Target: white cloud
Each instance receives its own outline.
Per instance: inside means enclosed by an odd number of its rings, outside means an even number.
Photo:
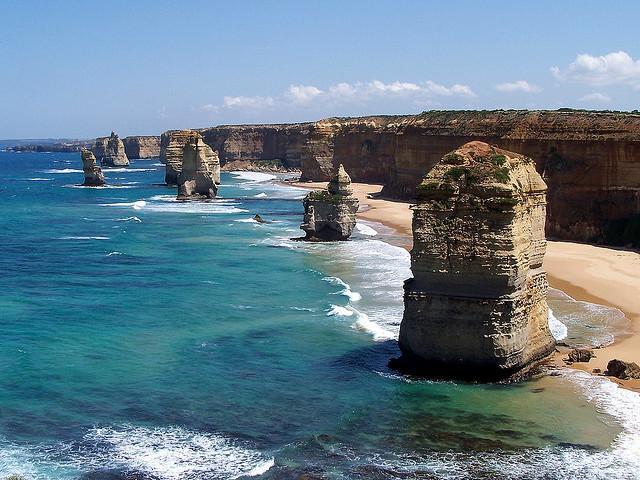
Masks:
[[[222,105],[207,104],[200,107],[200,111],[213,112],[218,112],[222,109],[251,109],[255,110],[278,106],[307,106],[322,101],[329,101],[334,104],[349,102],[365,103],[376,99],[393,98],[400,98],[418,104],[433,104],[432,98],[446,96],[450,97],[469,98],[477,96],[469,86],[461,84],[454,84],[450,86],[445,86],[429,80],[422,83],[405,82],[397,81],[387,83],[377,80],[367,82],[359,82],[353,83],[341,82],[330,86],[325,90],[313,85],[298,85],[292,84],[282,95],[274,97],[252,96],[224,96]]]
[[[579,101],[589,103],[607,103],[611,102],[611,98],[608,96],[598,92],[587,94],[579,98]]]
[[[628,85],[640,87],[640,60],[634,60],[630,55],[623,51],[619,51],[600,56],[595,56],[588,54],[581,54],[577,56],[575,61],[570,64],[565,70],[558,67],[551,67],[551,73],[558,79],[564,81],[570,81],[597,86],[618,84],[619,85]]]
[[[269,97],[253,96],[249,97],[245,96],[225,96],[223,99],[223,107],[231,109],[236,108],[250,108],[257,109],[274,106],[276,102],[273,97]]]
[[[299,103],[307,103],[324,92],[318,88],[314,86],[294,85],[290,85],[287,94],[294,102]]]
[[[512,82],[502,83],[495,86],[496,89],[501,92],[513,92],[536,93],[542,90],[539,86],[530,83],[524,80],[519,80]]]

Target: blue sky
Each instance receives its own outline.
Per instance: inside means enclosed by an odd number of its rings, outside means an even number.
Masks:
[[[556,1],[318,1],[61,1],[0,0],[0,138],[93,137],[115,130],[121,134],[157,134],[169,128],[201,127],[224,123],[288,122],[314,120],[329,116],[419,112],[426,109],[541,108],[565,107],[632,110],[640,108],[640,43],[638,32],[640,1]]]

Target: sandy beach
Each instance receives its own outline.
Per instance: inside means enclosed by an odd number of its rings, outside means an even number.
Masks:
[[[630,334],[616,339],[613,344],[596,350],[596,357],[587,363],[576,363],[571,366],[589,372],[596,368],[604,371],[609,360],[616,358],[640,364],[640,254],[636,252],[569,242],[549,241],[544,265],[547,271],[550,286],[563,291],[577,300],[615,307],[622,311],[630,321]],[[383,186],[374,184],[352,183],[354,194],[358,197],[360,204],[359,218],[381,223],[397,231],[400,239],[400,246],[410,249],[412,236],[411,231],[411,223],[412,215],[409,202],[396,201],[377,197]],[[612,377],[607,377],[626,388],[640,392],[640,380],[623,381]],[[310,189],[326,188],[326,182],[294,183],[293,185]],[[558,356],[559,363],[566,354],[563,350]]]

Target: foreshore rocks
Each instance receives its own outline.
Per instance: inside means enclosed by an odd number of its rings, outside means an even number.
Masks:
[[[130,159],[146,159],[159,157],[160,153],[160,136],[130,136],[123,139],[126,156]]]
[[[178,176],[178,200],[199,199],[210,199],[216,196],[218,188],[217,186],[220,182],[220,167],[217,155],[213,151],[209,146],[205,144],[199,134],[195,133],[184,146],[180,172]]]
[[[109,137],[100,137],[96,139],[92,149],[97,161],[99,162],[101,166],[110,167],[123,167],[129,165],[129,161],[126,155],[124,145],[121,139],[113,131]]]
[[[633,379],[640,379],[640,366],[633,362],[626,362],[618,359],[614,359],[608,362],[607,367],[605,374],[609,376],[613,376],[624,380]]]
[[[546,248],[544,230],[546,198],[546,186],[529,158],[479,142],[470,142],[444,156],[441,162],[428,172],[417,189],[418,203],[413,209],[413,249],[411,253],[412,278],[405,282],[405,309],[398,339],[403,358],[395,364],[429,376],[478,380],[516,378],[554,351],[555,342],[548,327],[547,280],[542,264]]]
[[[85,179],[83,185],[86,186],[101,186],[105,184],[105,178],[101,168],[97,164],[96,158],[90,150],[83,148],[81,151],[81,156],[83,164],[83,170]]]
[[[335,175],[329,183],[327,190],[312,191],[303,199],[303,205],[305,210],[303,222],[300,228],[305,232],[304,241],[340,241],[347,240],[351,235],[356,223],[356,215],[359,205],[357,198],[353,194],[350,177],[340,164]]]

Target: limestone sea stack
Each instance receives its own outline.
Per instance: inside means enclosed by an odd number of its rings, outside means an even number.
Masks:
[[[178,178],[182,168],[184,149],[185,145],[190,142],[196,137],[200,139],[200,144],[207,147],[206,153],[208,162],[213,168],[215,176],[214,179],[216,184],[220,184],[220,163],[218,153],[205,144],[200,133],[193,130],[176,130],[163,133],[160,142],[160,161],[165,164],[165,183],[168,185],[178,185]]]
[[[121,139],[112,131],[110,137],[97,137],[92,150],[97,160],[101,166],[112,167],[121,167],[130,165],[126,154],[124,145]]]
[[[215,197],[217,193],[220,176],[220,166],[217,155],[208,145],[206,145],[199,134],[195,134],[183,148],[183,157],[180,172],[178,176],[178,200],[197,199],[210,199]]]
[[[546,185],[536,170],[534,162],[525,156],[473,141],[444,156],[426,175],[417,190],[418,204],[413,207],[413,249],[411,253],[412,279],[405,281],[405,308],[399,339],[402,356],[399,364],[430,376],[470,378],[474,380],[512,378],[523,376],[554,350],[555,342],[548,327],[547,280],[542,265],[546,247],[545,235]]]
[[[83,148],[81,151],[81,156],[83,164],[84,177],[85,177],[83,185],[86,186],[101,186],[105,184],[105,178],[101,168],[97,164],[96,158],[90,150]]]
[[[359,205],[357,198],[353,194],[350,178],[341,163],[336,173],[330,181],[327,190],[314,191],[309,193],[303,200],[305,212],[303,222],[300,228],[306,233],[304,240],[311,241],[330,241],[347,240],[352,233],[356,223],[356,215]]]

